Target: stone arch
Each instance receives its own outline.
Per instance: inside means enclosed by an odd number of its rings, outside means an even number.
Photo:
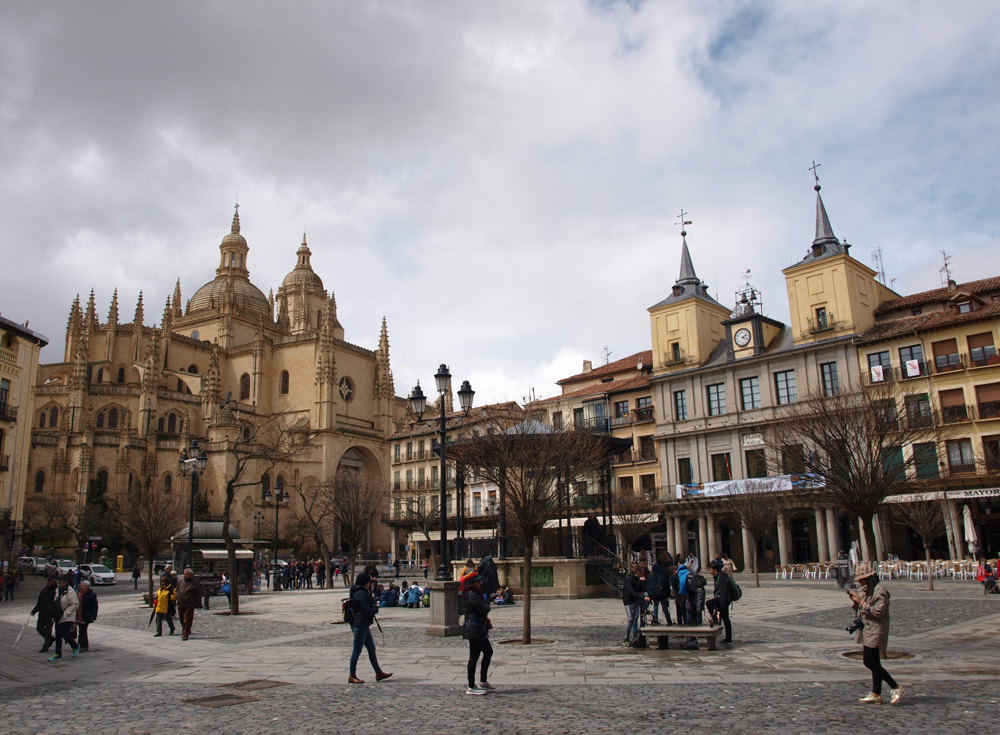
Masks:
[[[339,457],[335,471],[339,470],[341,467],[357,469],[364,471],[371,475],[384,479],[385,477],[380,459],[374,451],[365,445],[350,445]]]

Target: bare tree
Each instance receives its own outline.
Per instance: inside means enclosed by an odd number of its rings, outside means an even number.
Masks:
[[[70,495],[57,494],[29,499],[27,506],[27,512],[28,520],[36,539],[47,541],[47,547],[54,547],[56,543],[64,539],[74,531],[76,512],[76,504]]]
[[[614,515],[614,527],[622,538],[621,557],[624,569],[628,570],[631,559],[630,554],[635,543],[644,536],[659,522],[658,505],[643,492],[630,489],[619,490],[613,503]]]
[[[440,527],[439,501],[436,496],[432,495],[428,498],[411,496],[402,498],[401,511],[405,520],[410,524],[414,534],[420,533],[428,545],[430,550],[429,569],[433,570],[438,568],[438,562],[435,545],[431,542],[430,531]]]
[[[804,472],[819,476],[823,481],[828,499],[850,514],[857,515],[864,531],[869,559],[877,559],[873,519],[886,497],[900,492],[906,487],[908,472],[922,460],[917,452],[904,452],[902,448],[915,443],[934,442],[943,429],[935,427],[930,412],[918,407],[927,405],[912,399],[901,384],[887,380],[876,383],[844,387],[834,396],[825,396],[818,393],[786,408],[783,418],[768,427],[773,458],[782,474]]]
[[[746,558],[753,566],[756,586],[760,588],[758,547],[761,540],[768,536],[784,506],[784,499],[777,491],[778,480],[766,479],[749,479],[733,484],[728,495],[729,505],[750,537],[750,549],[744,549]]]
[[[342,469],[325,482],[333,511],[340,529],[341,541],[349,547],[350,567],[348,584],[352,584],[355,578],[356,556],[373,521],[382,510],[389,496],[389,487],[381,477],[353,469]]]
[[[307,516],[296,511],[292,511],[287,518],[284,525],[284,535],[292,549],[294,559],[297,560],[302,548],[310,536],[314,535],[315,530],[312,525]]]
[[[561,509],[560,496],[563,486],[602,470],[609,461],[606,445],[600,436],[585,431],[562,431],[533,420],[524,421],[520,409],[494,412],[485,421],[486,434],[448,448],[449,459],[479,469],[479,475],[500,487],[502,511],[506,512],[508,529],[524,546],[523,568],[524,580],[523,625],[522,642],[526,645],[531,644],[531,579],[533,546],[535,539],[541,535],[546,522],[557,517]]]
[[[230,615],[239,615],[239,581],[237,573],[236,546],[230,530],[233,503],[240,488],[258,485],[260,477],[281,463],[288,461],[305,450],[307,446],[295,442],[286,417],[278,415],[258,423],[240,423],[238,414],[235,418],[236,436],[228,441],[229,447],[224,466],[225,492],[222,529],[228,555],[229,566],[232,577]]]
[[[325,588],[333,590],[333,570],[330,562],[331,552],[328,540],[332,535],[335,510],[332,501],[331,485],[325,483],[314,486],[305,487],[300,483],[293,487],[303,503],[303,515],[309,526],[315,538],[325,569]]]
[[[931,545],[946,532],[945,520],[941,505],[942,500],[936,497],[901,503],[891,503],[891,515],[896,522],[908,526],[920,535],[924,548],[928,574],[928,590],[933,591],[933,577],[931,573]]]
[[[148,560],[148,586],[150,607],[155,604],[153,597],[154,588],[153,571],[155,557],[171,545],[171,538],[183,526],[186,515],[184,504],[178,495],[168,495],[152,486],[151,478],[147,478],[146,482],[135,484],[132,489],[118,495],[114,503],[114,517],[119,530]]]

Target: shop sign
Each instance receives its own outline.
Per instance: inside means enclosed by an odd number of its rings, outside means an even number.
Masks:
[[[759,432],[747,433],[742,435],[742,447],[750,447],[765,446],[765,442],[763,433]]]

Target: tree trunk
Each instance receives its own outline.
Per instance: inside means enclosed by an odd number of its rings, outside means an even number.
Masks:
[[[877,566],[878,558],[875,540],[875,533],[873,520],[875,514],[871,514],[864,517],[859,517],[859,520],[862,525],[864,532],[868,558],[873,565],[873,569]]]
[[[756,547],[756,542],[754,546],[753,562],[753,566],[754,570],[756,587],[758,588],[760,587],[759,574],[759,558]]]
[[[230,584],[230,616],[240,615],[239,604],[239,585],[235,543],[230,532],[230,521],[233,496],[232,491],[227,491],[227,495],[223,515],[223,538],[226,544],[229,568]]]
[[[533,539],[525,539],[525,546],[523,572],[524,576],[523,613],[523,626],[522,643],[525,645],[531,645],[531,578]]]
[[[153,579],[154,575],[154,560],[155,554],[151,554],[149,558],[149,574],[148,578],[149,586],[149,603],[151,607],[155,607],[154,594],[154,583]]]
[[[350,576],[349,577],[347,587],[349,587],[353,585],[355,578],[356,562],[355,547],[353,544],[349,544],[349,567],[348,567]]]
[[[925,556],[928,574],[928,591],[934,591],[932,570],[931,563],[931,554],[930,547],[925,541],[924,545],[925,551]]]

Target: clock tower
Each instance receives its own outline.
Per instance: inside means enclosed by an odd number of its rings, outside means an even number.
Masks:
[[[780,334],[784,327],[782,323],[759,314],[761,304],[759,292],[748,284],[742,291],[737,293],[737,304],[730,318],[720,322],[726,331],[726,338],[728,345],[728,360],[732,361],[761,354],[766,351],[776,337]]]

